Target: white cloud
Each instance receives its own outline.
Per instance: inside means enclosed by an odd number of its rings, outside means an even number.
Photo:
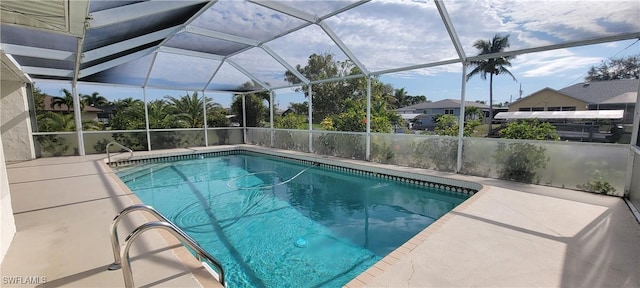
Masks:
[[[407,2],[373,1],[352,10],[345,12],[327,20],[328,24],[345,43],[367,67],[370,71],[376,71],[444,60],[457,57],[452,43],[432,2],[426,3]]]
[[[513,66],[511,70],[513,73],[526,78],[550,76],[553,75],[557,77],[570,77],[569,74],[574,75],[576,71],[586,72],[590,66],[595,65],[601,62],[603,58],[590,56],[580,56],[566,49],[557,49],[559,50],[548,51],[531,54],[522,55],[518,57],[512,62]]]
[[[636,32],[640,30],[640,5],[637,0],[612,2],[603,0],[597,1],[578,1],[570,0],[556,1],[500,0],[471,2],[464,0],[445,3],[467,53],[475,52],[471,44],[477,39],[488,39],[497,33],[511,34],[511,49],[518,49],[594,38],[600,36],[608,36],[615,33],[628,32]]]

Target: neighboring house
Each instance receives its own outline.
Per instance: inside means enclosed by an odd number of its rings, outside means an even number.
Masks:
[[[460,110],[461,100],[451,99],[446,99],[434,102],[424,102],[394,110],[401,116],[406,115],[416,115],[411,119],[415,119],[413,125],[413,129],[427,129],[435,127],[434,116],[450,114],[457,117],[460,116]],[[478,107],[486,117],[488,114],[489,106],[485,104],[469,101],[465,101],[465,107]]]
[[[638,79],[623,79],[621,80],[599,81],[580,83],[557,90],[550,88],[545,88],[514,102],[509,105],[509,112],[524,111],[572,111],[595,110],[625,110],[621,123],[630,125],[633,121],[633,116],[639,84]]]
[[[73,113],[74,111],[73,107],[68,108],[65,104],[53,106],[53,108],[51,105],[53,97],[46,95],[44,97],[44,111],[47,112],[70,113]],[[83,121],[91,120],[95,121],[99,121],[98,114],[103,112],[103,110],[96,107],[88,106],[86,104],[81,114],[81,116]]]
[[[107,105],[105,106],[96,106],[98,107],[93,106],[90,108],[96,108],[101,110],[97,114],[97,121],[103,124],[108,125],[110,122],[115,113],[115,105]]]
[[[289,109],[285,110],[281,109],[277,109],[276,108],[275,113],[274,115],[281,116],[286,116],[286,114],[285,114],[288,110]]]
[[[291,113],[296,113],[296,111],[292,108],[288,108],[284,110],[282,109],[276,109],[275,114],[276,115],[283,116],[283,117]]]

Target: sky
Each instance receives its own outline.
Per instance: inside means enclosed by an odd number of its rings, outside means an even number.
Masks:
[[[328,35],[335,34],[367,71],[376,72],[459,58],[433,1],[402,1],[374,0],[326,19],[319,25],[309,25],[290,34],[262,44],[293,66],[305,66],[309,55],[316,53],[331,53],[339,62],[347,59],[345,53]],[[458,0],[450,1],[443,2],[465,53],[467,57],[479,54],[472,44],[478,39],[489,40],[496,34],[509,35],[510,47],[506,50],[516,50],[584,40],[623,33],[640,32],[640,4],[637,0],[627,1],[584,1],[563,0],[553,1],[504,0],[482,1]],[[188,48],[201,52],[227,56],[230,61],[220,65],[220,61],[161,52],[155,57],[149,55],[98,74],[98,79],[140,87],[149,72],[148,86],[177,87],[177,90],[146,89],[146,99],[157,99],[166,95],[179,96],[207,87],[211,90],[226,90],[234,88],[250,80],[234,66],[242,67],[261,81],[275,87],[289,85],[284,79],[286,69],[264,50],[256,47],[235,55],[229,55],[238,48],[237,43],[215,40],[191,33],[182,32],[167,42],[168,47]],[[500,75],[494,79],[494,104],[518,100],[521,88],[523,97],[545,88],[560,89],[583,81],[589,68],[598,65],[611,58],[640,54],[638,39],[620,41],[518,55],[509,69],[517,80],[507,75]],[[231,34],[264,42],[281,33],[302,25],[304,21],[262,6],[243,1],[220,1],[192,23],[193,27]],[[410,96],[424,95],[429,100],[460,99],[462,83],[462,64],[447,65],[380,75],[379,79],[397,89],[404,88]],[[314,17],[320,17],[350,4],[350,1],[285,1],[284,4],[294,7]],[[142,89],[80,84],[77,91],[82,94],[90,94],[96,91],[110,100],[128,97],[143,98]],[[466,82],[466,100],[488,100],[489,81],[475,77]],[[305,102],[304,95],[289,88],[275,90],[275,102],[282,110],[292,102]],[[61,95],[60,88],[70,89],[70,85],[37,80],[35,85],[54,97]],[[226,107],[230,105],[232,97],[229,93],[206,92],[207,96]]]

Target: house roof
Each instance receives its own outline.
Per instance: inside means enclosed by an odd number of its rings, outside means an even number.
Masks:
[[[53,100],[54,97],[46,95],[44,97],[44,111],[61,112],[74,111],[73,107],[72,107],[68,110],[68,106],[64,104],[58,105],[52,107],[51,104]],[[104,110],[91,106],[85,105],[83,111],[84,112],[101,112]]]
[[[571,119],[622,119],[624,114],[624,110],[588,110],[586,111],[535,111],[501,112],[495,115],[495,119]]]
[[[618,80],[600,81],[578,83],[558,90],[547,87],[537,91],[527,96],[510,103],[512,105],[541,92],[547,90],[574,98],[589,104],[602,104],[635,103],[635,99],[638,89],[638,79],[622,79]]]
[[[588,82],[575,84],[558,90],[558,92],[588,103],[589,104],[599,104],[616,97],[629,92],[638,92],[638,79],[620,79],[622,80],[598,81]]]
[[[455,108],[459,108],[462,100],[450,99],[444,99],[434,102],[425,102],[397,109],[395,111],[409,111],[421,109],[440,109]],[[488,105],[481,103],[474,102],[470,101],[465,101],[465,106],[469,107],[470,106],[477,107],[483,109],[488,109],[489,107]]]

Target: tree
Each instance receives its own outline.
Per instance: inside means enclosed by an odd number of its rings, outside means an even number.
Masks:
[[[84,104],[87,105],[94,107],[99,107],[108,104],[108,100],[104,97],[100,95],[99,96],[99,92],[94,92],[90,95],[81,95],[81,98]]]
[[[636,54],[625,57],[608,59],[607,61],[602,63],[598,67],[593,66],[591,67],[585,80],[590,81],[602,81],[622,79],[640,79],[640,54]]]
[[[117,101],[113,104],[115,107],[113,116],[110,120],[111,129],[116,130],[124,130],[145,129],[146,127],[145,121],[144,104],[142,101],[136,99],[130,98],[125,98]]]
[[[202,97],[199,97],[197,92],[193,92],[190,96],[187,92],[187,94],[177,98],[170,96],[163,97],[168,100],[170,104],[175,108],[173,111],[179,119],[187,123],[186,128],[198,128],[203,127],[204,121],[203,101],[204,101]]]
[[[44,102],[45,94],[38,88],[34,86],[33,85],[33,90],[32,92],[34,100],[34,106],[36,113],[37,114],[44,110],[45,106]]]
[[[481,110],[478,107],[474,106],[470,106],[465,108],[465,121],[468,120],[481,120],[483,116],[483,114]]]
[[[356,132],[362,132],[366,131],[366,126],[367,122],[366,115],[366,102],[363,98],[355,100],[351,99],[346,102],[346,107],[345,111],[337,115],[333,115],[325,118],[322,122],[324,130],[351,131]],[[396,113],[386,109],[387,101],[380,95],[372,96],[371,123],[370,128],[372,132],[378,132],[389,133],[392,129],[392,124],[400,122],[400,116]]]
[[[344,111],[346,101],[353,98],[356,90],[362,91],[366,91],[366,85],[362,87],[362,79],[349,79],[345,80],[314,84],[312,96],[314,114],[313,118],[317,120],[326,118],[327,116],[338,114]],[[295,69],[310,80],[317,80],[335,78],[351,75],[361,74],[360,70],[349,60],[343,61],[336,61],[333,54],[314,54],[309,56],[307,65],[303,67],[297,65]],[[287,71],[285,74],[285,80],[293,84],[298,84],[302,82],[291,72]],[[304,85],[296,91],[305,93],[305,97],[309,97],[308,92],[308,85]]]
[[[289,108],[293,110],[295,114],[303,115],[307,115],[308,113],[308,102],[306,101],[302,103],[290,103],[290,104]]]
[[[94,120],[83,120],[82,122],[82,126],[84,131],[95,131],[104,130],[104,125],[101,123]]]
[[[274,127],[280,129],[308,129],[308,121],[305,116],[293,113],[290,113],[285,116],[279,116],[274,118]]]
[[[524,120],[512,122],[508,124],[506,128],[502,129],[499,133],[503,138],[514,139],[543,140],[560,140],[559,136],[554,126],[547,122],[539,122],[537,118],[532,120]]]
[[[161,99],[157,99],[152,101],[147,104],[149,124],[150,129],[158,129],[181,128],[188,128],[190,123],[188,120],[180,119],[179,114],[176,110],[177,110],[176,106],[172,105],[165,100]]]
[[[129,98],[120,99],[116,101],[112,104],[114,107],[114,114],[116,114],[124,110],[129,107],[143,105],[141,106],[145,106],[142,100],[131,98],[133,97],[127,97]]]
[[[211,102],[209,98],[207,98],[207,127],[225,127],[229,126],[230,122],[227,116],[227,111],[223,108],[221,104],[215,102]]]
[[[251,94],[245,94],[246,116],[246,127],[260,127],[263,121],[265,121],[265,114],[268,113],[268,108],[264,104],[264,97],[255,93]],[[233,96],[233,101],[231,107],[233,114],[237,116],[238,122],[243,126],[243,117],[242,98],[242,94],[237,94]]]
[[[494,158],[499,168],[497,169],[501,179],[530,183],[538,183],[540,180],[537,171],[545,168],[549,159],[546,155],[546,149],[543,145],[539,145],[524,142],[506,143],[500,142],[495,153]],[[531,120],[523,120],[509,123],[506,128],[500,130],[500,135],[505,138],[514,139],[543,140],[559,140],[556,128],[547,122],[540,122],[536,119]]]
[[[489,92],[489,135],[493,134],[492,126],[493,114],[493,75],[509,74],[515,82],[516,80],[515,76],[506,68],[511,66],[510,60],[514,60],[515,56],[500,56],[502,57],[491,58],[471,61],[470,65],[475,68],[465,76],[467,81],[473,76],[480,75],[481,79],[486,80],[488,73],[489,75],[489,83],[490,87]],[[496,34],[493,39],[487,41],[483,40],[477,40],[473,46],[479,51],[478,56],[503,52],[510,46],[509,41],[509,35],[503,36]]]
[[[52,108],[56,107],[54,106],[62,107],[62,105],[65,105],[68,113],[70,113],[74,102],[72,93],[70,92],[66,89],[62,89],[61,92],[65,95],[61,97],[57,96],[52,97],[52,100],[50,106]],[[81,110],[84,108],[82,102],[81,104]]]
[[[410,101],[409,96],[405,90],[405,88],[401,88],[399,89],[395,89],[394,94],[395,101],[395,105],[394,108],[399,108],[404,107],[410,105]]]
[[[419,103],[430,102],[432,101],[427,100],[427,97],[423,95],[418,95],[420,96],[408,96],[408,101],[407,105],[414,105]]]
[[[458,136],[459,125],[458,120],[454,115],[445,114],[436,116],[436,126],[434,132],[439,135],[446,136]],[[480,123],[479,121],[465,121],[464,126],[463,132],[463,136],[467,137],[471,136],[474,130]]]
[[[75,131],[75,124],[74,115],[69,113],[64,114],[57,112],[47,112],[37,115],[37,119],[38,127],[40,132],[54,132]]]

